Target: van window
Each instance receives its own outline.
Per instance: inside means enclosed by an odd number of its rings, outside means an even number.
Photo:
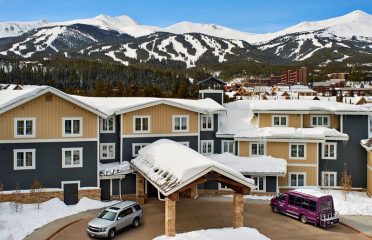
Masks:
[[[279,197],[278,197],[280,201],[285,201],[286,197],[286,195],[282,194],[280,194]]]
[[[309,210],[315,212],[316,210],[316,202],[311,200],[309,202]]]
[[[289,195],[288,202],[288,204],[294,205],[294,196],[293,195]]]
[[[321,208],[321,212],[327,211],[331,211],[332,209],[332,202],[330,201],[322,201],[320,206]]]
[[[294,201],[294,205],[300,207],[301,207],[302,199],[302,198],[295,196]]]
[[[137,211],[141,210],[140,204],[139,206],[138,204],[134,206],[134,209]]]
[[[309,200],[307,199],[302,199],[301,207],[304,209],[309,209]]]

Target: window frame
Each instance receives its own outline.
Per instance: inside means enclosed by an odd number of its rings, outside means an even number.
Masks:
[[[16,117],[18,118],[14,118],[14,138],[35,138],[36,134],[36,118],[34,117],[24,117],[26,118],[20,117]],[[19,121],[23,121],[24,129],[24,134],[20,135],[18,134],[17,127],[17,122]],[[32,134],[30,135],[26,135],[26,121],[32,121]]]
[[[307,152],[307,144],[305,143],[290,143],[289,146],[289,159],[300,160],[306,160]],[[299,151],[298,150],[298,145],[304,145],[304,155],[303,157],[299,157],[298,155]],[[297,156],[294,157],[291,155],[292,151],[291,153],[291,148],[294,144],[295,145],[297,146]]]
[[[100,159],[115,159],[116,157],[116,143],[100,143]],[[113,156],[109,156],[105,157],[103,155],[103,149],[106,145],[108,151],[109,147],[109,146],[113,146]]]
[[[249,156],[265,156],[266,154],[266,142],[249,142]],[[258,154],[253,154],[252,148],[256,143],[258,146],[257,150],[258,149],[259,152],[259,145],[262,144],[264,149],[264,151],[262,155]]]
[[[36,169],[36,149],[13,149],[13,164],[14,170],[31,170]],[[31,152],[32,154],[32,166],[25,166],[26,161],[25,157],[26,155],[24,154],[28,152]],[[23,162],[23,166],[21,167],[17,166],[17,154],[21,152],[22,153],[24,153]]]
[[[313,127],[330,127],[330,116],[328,115],[310,115],[310,126]],[[317,123],[315,126],[313,123],[313,118],[319,118],[317,117],[327,118],[327,125],[322,124],[324,123],[324,119],[323,120],[322,119],[323,123],[320,125],[319,126],[318,119],[317,120],[316,119]]]
[[[185,132],[189,132],[189,115],[172,115],[172,132],[176,133]],[[185,130],[179,129],[181,130],[176,130],[175,128],[176,126],[175,122],[176,118],[186,118],[186,128]],[[180,122],[181,124],[181,128],[182,126],[182,120]]]
[[[133,133],[150,133],[151,131],[151,115],[134,115],[132,119],[133,123]],[[136,130],[136,119],[139,118],[141,119],[141,130]],[[148,120],[148,130],[143,130],[143,119],[144,119],[147,118]]]
[[[204,155],[213,154],[214,152],[214,140],[201,140],[200,143],[200,153]],[[211,153],[207,152],[209,153],[203,153],[203,144],[209,144],[207,143],[211,143]],[[208,149],[207,147],[206,149]]]
[[[132,143],[132,157],[136,157],[138,156],[138,152],[136,155],[135,151],[135,147],[137,146],[141,146],[141,149],[146,146],[150,144],[151,143]]]
[[[262,179],[263,181],[263,188],[262,190],[258,189],[252,189],[252,192],[266,192],[266,176],[250,176],[251,179],[258,178],[258,179]],[[256,185],[258,186],[260,185],[257,185],[256,180],[255,181]]]
[[[289,117],[288,115],[272,115],[272,127],[288,127],[288,123]],[[281,119],[282,117],[286,118],[286,124],[284,125],[281,124]],[[274,122],[275,124],[275,118],[278,117],[279,117],[279,125],[275,125]]]
[[[81,117],[63,117],[62,120],[62,136],[65,137],[79,137],[83,136],[83,118]],[[78,134],[74,134],[73,131],[73,127],[74,127],[73,123],[75,120],[79,120],[79,128],[80,132]],[[66,134],[65,130],[65,122],[67,121],[71,121],[71,134]]]
[[[116,123],[116,121],[115,116],[111,116],[107,118],[101,118],[100,121],[100,133],[115,133]],[[113,129],[111,130],[105,130],[103,129],[104,123],[104,121],[109,121],[107,120],[112,119],[113,123],[113,125],[112,123]]]
[[[336,160],[337,158],[337,142],[327,142],[322,144],[322,159]],[[333,158],[332,156],[326,156],[325,153],[326,146],[329,146],[332,145],[334,146],[334,154]],[[329,147],[328,148],[328,154],[330,154]]]
[[[322,187],[328,187],[333,188],[331,187],[335,187],[339,186],[337,184],[337,172],[327,171],[322,171],[321,174],[321,183]],[[334,184],[333,186],[328,185],[324,185],[324,179],[325,175],[329,175],[330,176],[331,174],[335,175],[333,176]],[[331,178],[327,178],[329,179]],[[330,181],[329,182],[330,184]]]
[[[213,116],[206,114],[202,114],[204,115],[200,115],[201,131],[213,131],[214,129],[214,116],[212,115]],[[205,129],[203,126],[203,119],[207,119],[210,118],[211,120],[211,126],[212,127],[208,128],[207,124],[208,125],[206,122],[206,126],[207,126]]]
[[[305,172],[289,172],[288,175],[288,185],[289,187],[293,187],[297,188],[299,187],[303,187],[307,186],[306,183],[307,173]],[[304,177],[304,184],[303,186],[299,186],[298,183],[298,175],[303,175]],[[296,175],[297,176],[296,179],[296,186],[293,186],[291,183],[291,177],[292,175]]]
[[[229,153],[231,153],[235,155],[235,141],[233,140],[221,140],[221,153],[225,153],[226,151],[224,151],[224,144],[227,143],[231,143],[231,142],[233,143],[232,148],[233,148],[232,151],[233,152],[227,151]]]
[[[76,168],[83,167],[83,149],[82,147],[78,147],[76,148],[62,148],[62,168]],[[73,164],[73,151],[75,151],[78,150],[79,152],[80,159],[79,164]],[[66,161],[65,160],[66,154],[64,154],[68,151],[70,151],[72,152],[71,157],[72,155],[71,161],[71,165],[66,165]]]

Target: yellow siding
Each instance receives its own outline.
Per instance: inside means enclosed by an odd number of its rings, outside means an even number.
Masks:
[[[52,95],[52,101],[46,101],[47,96],[51,97],[51,93],[47,93],[17,107],[1,115],[0,116],[0,126],[4,126],[0,132],[0,140],[14,140],[14,118],[25,117],[36,118],[36,134],[34,139],[55,139],[62,138],[62,117],[83,117],[83,136],[79,136],[79,138],[97,138],[97,115],[86,110],[59,97],[55,95]]]
[[[339,117],[338,115],[329,115],[328,116],[330,116],[330,128],[334,128],[338,129],[340,128]],[[310,128],[311,126],[311,116],[317,116],[317,114],[310,114],[306,114],[308,115],[303,115],[303,127],[306,128]],[[323,114],[318,114],[319,115],[323,116],[327,116],[327,115]]]
[[[367,172],[367,188],[370,195],[372,195],[372,170],[370,169],[368,169]]]
[[[249,155],[249,142],[241,141],[239,143],[239,156],[244,157],[248,157]]]
[[[368,155],[367,156],[368,161],[367,163],[371,168],[372,166],[372,152],[367,152]]]
[[[259,126],[262,127],[272,127],[272,116],[277,115],[281,115],[288,116],[288,127],[300,128],[301,126],[301,114],[270,114],[260,113],[259,116]]]
[[[311,167],[293,166],[288,166],[287,169],[287,175],[283,177],[279,177],[279,186],[288,186],[290,185],[289,180],[289,173],[292,172],[305,172],[306,174],[306,183],[304,184],[312,186],[317,184],[317,168],[315,167]]]
[[[189,131],[186,133],[198,133],[198,113],[183,109],[163,104],[158,105],[142,109],[127,113],[122,114],[123,124],[122,123],[123,128],[122,133],[126,135],[133,134],[133,116],[138,115],[151,115],[151,130],[150,134],[173,134],[172,127],[173,115],[189,115]]]
[[[305,143],[306,145],[306,159],[289,159],[289,143],[285,142],[268,142],[266,146],[267,148],[266,153],[271,156],[286,159],[288,163],[310,164],[317,164],[317,143]]]

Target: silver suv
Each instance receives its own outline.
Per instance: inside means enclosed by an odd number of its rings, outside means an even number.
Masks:
[[[138,227],[143,216],[143,211],[141,207],[137,202],[129,201],[124,201],[117,204],[111,206],[102,211],[98,216],[98,217],[89,222],[87,226],[87,231],[90,236],[95,237],[101,237],[113,239],[118,231],[130,225],[136,228]]]

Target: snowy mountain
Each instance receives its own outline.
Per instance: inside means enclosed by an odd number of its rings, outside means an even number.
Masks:
[[[315,22],[303,22],[278,32],[263,34],[248,33],[213,24],[203,24],[188,22],[181,22],[165,28],[142,25],[127,16],[113,17],[102,15],[89,19],[80,19],[63,22],[50,22],[44,21],[28,22],[0,23],[0,55],[29,59],[52,58],[56,56],[93,58],[103,60],[112,60],[127,64],[139,62],[157,62],[179,64],[191,67],[201,64],[210,64],[248,60],[273,64],[283,64],[294,61],[318,65],[326,64],[330,62],[366,63],[372,63],[372,15],[359,10],[342,16]]]

